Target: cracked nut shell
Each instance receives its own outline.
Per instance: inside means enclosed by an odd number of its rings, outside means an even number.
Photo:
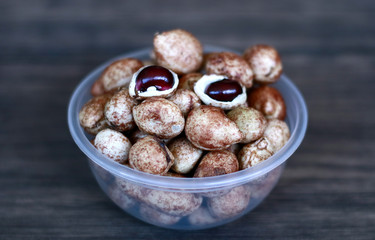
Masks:
[[[94,96],[102,95],[103,94],[119,87],[126,86],[130,83],[131,78],[136,71],[144,65],[140,60],[132,58],[126,58],[115,61],[108,66],[106,68],[101,75],[96,81],[93,85],[91,89],[91,94]]]
[[[129,152],[131,145],[130,141],[121,133],[111,129],[105,129],[101,131],[96,135],[94,142],[95,147],[103,154],[115,161],[122,163],[127,161],[128,160]]]
[[[203,48],[199,40],[190,33],[184,30],[178,29],[168,31],[155,35],[153,43],[154,47],[154,53],[157,64],[170,69],[178,74],[184,74],[196,71],[200,68],[203,60]]]
[[[213,151],[208,153],[203,157],[194,173],[194,177],[206,177],[217,176],[231,173],[235,172],[239,170],[239,164],[236,156],[232,152],[225,150],[219,151]]]
[[[264,114],[267,119],[277,119],[284,120],[286,116],[286,106],[283,98],[280,92],[275,88],[268,86],[262,86],[251,90],[248,94],[248,102],[249,106],[254,108],[260,111]]]
[[[247,144],[241,149],[238,155],[238,159],[240,166],[240,170],[255,166],[257,164],[267,159],[272,156],[275,152],[273,146],[267,138],[262,137],[255,142]]]
[[[265,130],[267,123],[266,119],[261,112],[253,108],[243,107],[238,107],[230,111],[227,115],[228,118],[235,122],[238,127],[242,133],[244,137],[241,143],[249,143],[258,139],[262,136]]]
[[[215,84],[222,81],[229,81],[226,76],[220,75],[210,74],[212,75],[205,75],[200,79],[196,83],[194,87],[194,91],[199,98],[207,105],[216,106],[214,107],[219,107],[225,110],[229,110],[242,105],[246,103],[247,97],[246,88],[239,83],[238,83],[237,87],[242,90],[242,93],[236,93],[238,94],[233,100],[229,101],[223,101],[215,99],[209,96],[206,90],[211,84]],[[220,89],[220,93],[229,92],[233,92],[233,89],[223,88],[225,89]],[[214,92],[218,92],[216,88]]]
[[[221,52],[219,53],[213,53],[208,55],[205,67],[207,74],[211,74],[224,75],[233,80],[237,81],[247,88],[250,88],[253,84],[253,72],[248,63],[240,56],[234,53],[230,52]]]
[[[119,131],[127,131],[132,129],[135,127],[135,123],[133,119],[132,113],[132,109],[138,102],[131,98],[128,92],[128,89],[124,88],[112,96],[105,106],[105,115],[106,119],[110,126],[114,128]]]
[[[265,45],[255,45],[245,50],[244,54],[244,58],[250,65],[254,73],[254,80],[261,84],[267,84],[272,83],[277,81],[282,73],[282,65],[280,57],[276,49],[271,46]]]
[[[187,118],[185,128],[185,132],[186,136],[193,145],[201,149],[206,150],[222,150],[227,148],[231,145],[240,142],[243,138],[242,134],[236,124],[228,118],[224,113],[222,109],[213,106],[201,105],[190,112]]]
[[[145,100],[140,104],[133,108],[133,117],[138,128],[142,131],[158,137],[162,139],[167,139],[175,137],[181,133],[184,128],[185,120],[183,116],[181,111],[177,105],[170,101],[166,99],[157,97],[153,97]]]
[[[145,66],[141,68],[132,76],[129,86],[129,92],[130,96],[138,100],[154,97],[161,97],[166,98],[172,96],[176,91],[179,84],[179,79],[176,73],[175,73],[169,69],[159,66]],[[141,90],[143,88],[146,88],[147,85],[147,89]],[[139,86],[141,89],[137,89]],[[165,90],[161,89],[165,88]]]
[[[165,145],[164,143],[155,137],[151,136],[148,136],[138,140],[131,148],[129,152],[129,163],[131,167],[140,171],[158,175],[163,175],[168,172],[168,171],[174,162],[174,158],[172,154]]]

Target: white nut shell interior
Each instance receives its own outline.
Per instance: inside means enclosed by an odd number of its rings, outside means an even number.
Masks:
[[[170,89],[162,91],[157,90],[155,87],[151,86],[145,92],[141,92],[136,90],[136,80],[139,73],[144,69],[154,65],[149,65],[141,68],[135,73],[134,73],[130,82],[129,89],[129,93],[131,97],[138,99],[143,99],[151,97],[168,97],[172,95],[176,90],[179,84],[179,80],[178,75],[174,72],[168,69],[168,70],[172,75],[174,80],[174,84],[173,85]]]
[[[216,82],[221,80],[228,79],[226,76],[222,75],[211,74],[209,75],[205,75],[197,81],[194,87],[194,91],[198,96],[201,100],[203,102],[207,105],[209,105],[222,108],[224,110],[229,110],[239,106],[245,103],[247,99],[246,91],[246,87],[245,87],[240,84],[242,88],[242,93],[240,94],[235,98],[231,101],[219,101],[212,98],[205,93],[206,88],[212,83]]]

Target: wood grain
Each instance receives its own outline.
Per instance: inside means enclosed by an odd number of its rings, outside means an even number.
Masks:
[[[0,1],[0,187],[0,239],[176,239],[253,239],[374,239],[375,233],[375,95],[375,44],[375,1],[244,1],[162,1],[59,1],[47,0],[25,1]],[[120,211],[102,193],[91,174],[84,156],[74,144],[68,131],[66,119],[67,104],[74,87],[91,69],[113,56],[151,44],[153,33],[174,28],[182,28],[191,31],[204,43],[228,47],[241,51],[255,43],[273,44],[281,53],[286,74],[293,80],[303,93],[309,108],[309,122],[307,134],[300,148],[291,158],[279,183],[267,199],[251,213],[234,222],[218,228],[191,232],[166,230],[146,224]]]

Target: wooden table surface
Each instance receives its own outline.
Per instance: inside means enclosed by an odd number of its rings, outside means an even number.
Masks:
[[[375,239],[375,1],[290,1],[222,1],[143,1],[57,1],[51,0],[21,1],[0,1],[0,239],[244,239]],[[306,100],[310,114],[307,134],[301,146],[290,159],[278,185],[264,202],[251,213],[234,222],[217,228],[191,232],[167,230],[146,224],[120,211],[102,192],[90,172],[85,156],[75,145],[68,131],[66,115],[69,98],[76,85],[92,69],[113,56],[151,45],[154,32],[182,28],[192,32],[204,43],[232,48],[240,51],[256,43],[272,44],[280,51],[286,73],[301,90]]]

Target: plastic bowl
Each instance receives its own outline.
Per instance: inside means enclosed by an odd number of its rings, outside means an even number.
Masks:
[[[75,90],[70,100],[68,111],[68,122],[71,135],[78,146],[88,158],[91,169],[100,186],[110,199],[126,212],[145,222],[166,228],[188,230],[209,228],[225,224],[239,218],[253,209],[268,195],[278,181],[286,161],[295,151],[302,141],[307,127],[308,115],[305,101],[296,86],[284,74],[277,83],[273,84],[283,95],[287,108],[287,116],[286,120],[291,132],[291,137],[283,148],[267,160],[251,168],[230,174],[204,178],[177,178],[153,175],[137,171],[110,160],[99,153],[89,141],[92,136],[86,134],[80,126],[78,115],[81,108],[91,97],[90,92],[90,87],[108,64],[117,59],[127,57],[131,57],[145,60],[149,59],[151,47],[119,56],[105,63],[94,70],[87,76],[83,80]],[[205,52],[232,51],[221,47],[205,46]]]

